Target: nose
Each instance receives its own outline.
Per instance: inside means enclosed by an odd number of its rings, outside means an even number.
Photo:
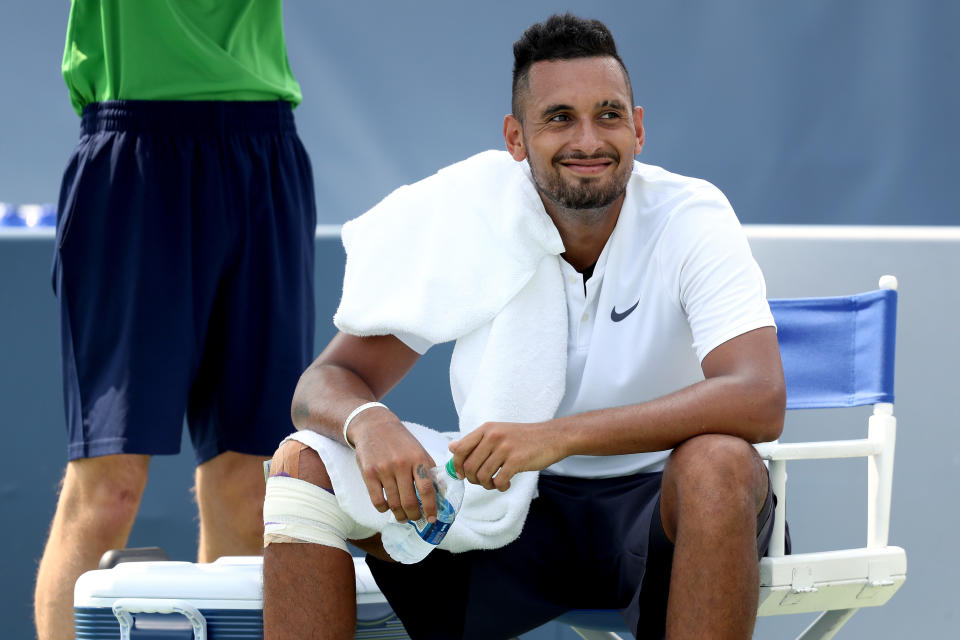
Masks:
[[[594,122],[588,118],[583,118],[578,123],[574,139],[572,143],[573,148],[588,155],[592,155],[602,148],[603,142],[600,136],[600,132]]]

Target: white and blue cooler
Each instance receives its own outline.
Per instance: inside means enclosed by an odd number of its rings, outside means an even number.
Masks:
[[[75,631],[77,640],[239,640],[263,639],[262,604],[262,557],[225,557],[209,564],[169,561],[122,562],[111,568],[85,572],[77,581],[74,594]],[[354,557],[358,606],[357,639],[408,639],[401,624],[377,587],[364,561]]]

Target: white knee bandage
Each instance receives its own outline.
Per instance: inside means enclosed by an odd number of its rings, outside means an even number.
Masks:
[[[263,512],[264,522],[264,546],[276,542],[308,542],[337,548],[347,551],[346,540],[371,537],[376,531],[356,524],[340,507],[335,496],[323,489],[300,479],[283,476],[275,476],[268,478]]]

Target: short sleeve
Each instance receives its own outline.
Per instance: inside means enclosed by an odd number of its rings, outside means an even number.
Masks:
[[[416,352],[421,355],[425,354],[433,344],[429,340],[408,332],[397,331],[393,334],[407,346]]]
[[[767,301],[763,275],[752,254],[744,232],[730,204],[720,191],[708,183],[703,183],[696,192],[673,212],[664,230],[658,250],[658,259],[668,287],[673,292],[688,320],[693,340],[692,346],[701,363],[709,352],[724,342],[757,328],[776,325]]]

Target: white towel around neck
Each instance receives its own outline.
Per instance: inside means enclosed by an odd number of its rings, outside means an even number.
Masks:
[[[534,422],[552,418],[565,390],[567,330],[565,298],[558,260],[564,248],[558,232],[543,207],[525,163],[517,163],[507,152],[487,151],[445,168],[424,180],[399,188],[371,210],[344,225],[342,235],[347,257],[342,300],[333,322],[342,332],[362,336],[409,333],[435,343],[457,340],[451,363],[451,387],[459,418],[459,433],[443,433],[405,422],[439,465],[449,459],[448,442],[489,421]],[[536,472],[515,475],[508,492],[490,491],[467,482],[463,506],[441,547],[455,552],[503,546],[518,537],[536,488]],[[380,530],[393,516],[373,509],[357,465],[355,453],[342,444],[307,430],[290,436],[318,451],[326,466],[340,505],[357,523]]]

